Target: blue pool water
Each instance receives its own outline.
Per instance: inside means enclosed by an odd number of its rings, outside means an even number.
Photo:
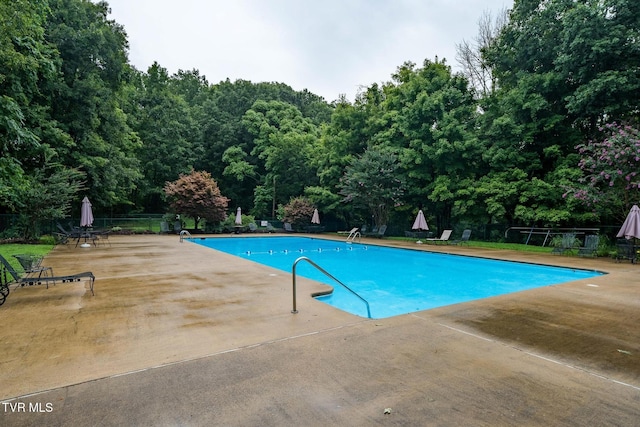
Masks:
[[[370,304],[371,318],[382,318],[550,285],[596,276],[603,273],[591,271],[494,260],[405,249],[392,248],[303,237],[232,237],[194,240],[198,244],[279,269],[290,273],[295,260],[302,256],[309,258],[360,295]],[[296,274],[333,286],[333,294],[316,298],[318,300],[359,316],[367,317],[366,304],[306,262],[300,262],[296,268]]]

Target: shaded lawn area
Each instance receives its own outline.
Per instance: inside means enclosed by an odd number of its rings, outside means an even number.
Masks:
[[[14,255],[27,255],[46,256],[54,247],[54,245],[36,244],[0,244],[0,254],[18,271],[22,271],[22,268]]]
[[[527,252],[550,253],[553,247],[546,246],[546,247],[513,243],[489,242],[470,240],[462,246],[472,247],[494,249],[513,250]],[[399,237],[387,237],[388,240],[411,241],[415,241],[415,238]]]

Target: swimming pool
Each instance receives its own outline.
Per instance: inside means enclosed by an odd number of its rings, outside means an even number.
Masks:
[[[600,272],[485,259],[465,256],[342,242],[317,238],[299,237],[231,237],[199,239],[192,242],[255,262],[276,268],[290,273],[295,259],[306,256],[359,294],[370,304],[371,318],[382,318],[484,298],[601,275]],[[307,263],[300,263],[295,270],[298,275],[333,286],[334,290],[330,295],[315,297],[320,301],[359,316],[367,317],[366,304]]]

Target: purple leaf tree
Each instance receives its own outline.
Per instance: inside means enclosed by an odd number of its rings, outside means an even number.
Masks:
[[[582,158],[578,165],[585,175],[580,180],[579,188],[573,188],[566,192],[564,196],[571,195],[601,213],[611,212],[615,217],[624,219],[629,210],[631,205],[640,201],[640,131],[632,127],[620,125],[614,122],[606,125],[600,129],[605,137],[602,141],[593,141],[575,146]]]

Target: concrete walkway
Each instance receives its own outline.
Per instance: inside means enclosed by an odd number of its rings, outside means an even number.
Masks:
[[[640,266],[628,262],[449,246],[423,246],[419,249],[601,270],[609,275],[380,320],[361,319],[311,299],[308,294],[326,289],[325,285],[298,278],[298,314],[292,314],[291,275],[168,236],[139,236],[111,236],[110,245],[87,248],[59,246],[44,260],[58,274],[90,270],[97,276],[93,298],[83,282],[59,284],[48,289],[38,286],[13,290],[0,310],[0,425],[15,426],[49,425],[223,425],[227,426],[342,425],[498,426],[502,425],[631,426],[640,424]],[[383,240],[385,244],[413,247],[417,245]]]

